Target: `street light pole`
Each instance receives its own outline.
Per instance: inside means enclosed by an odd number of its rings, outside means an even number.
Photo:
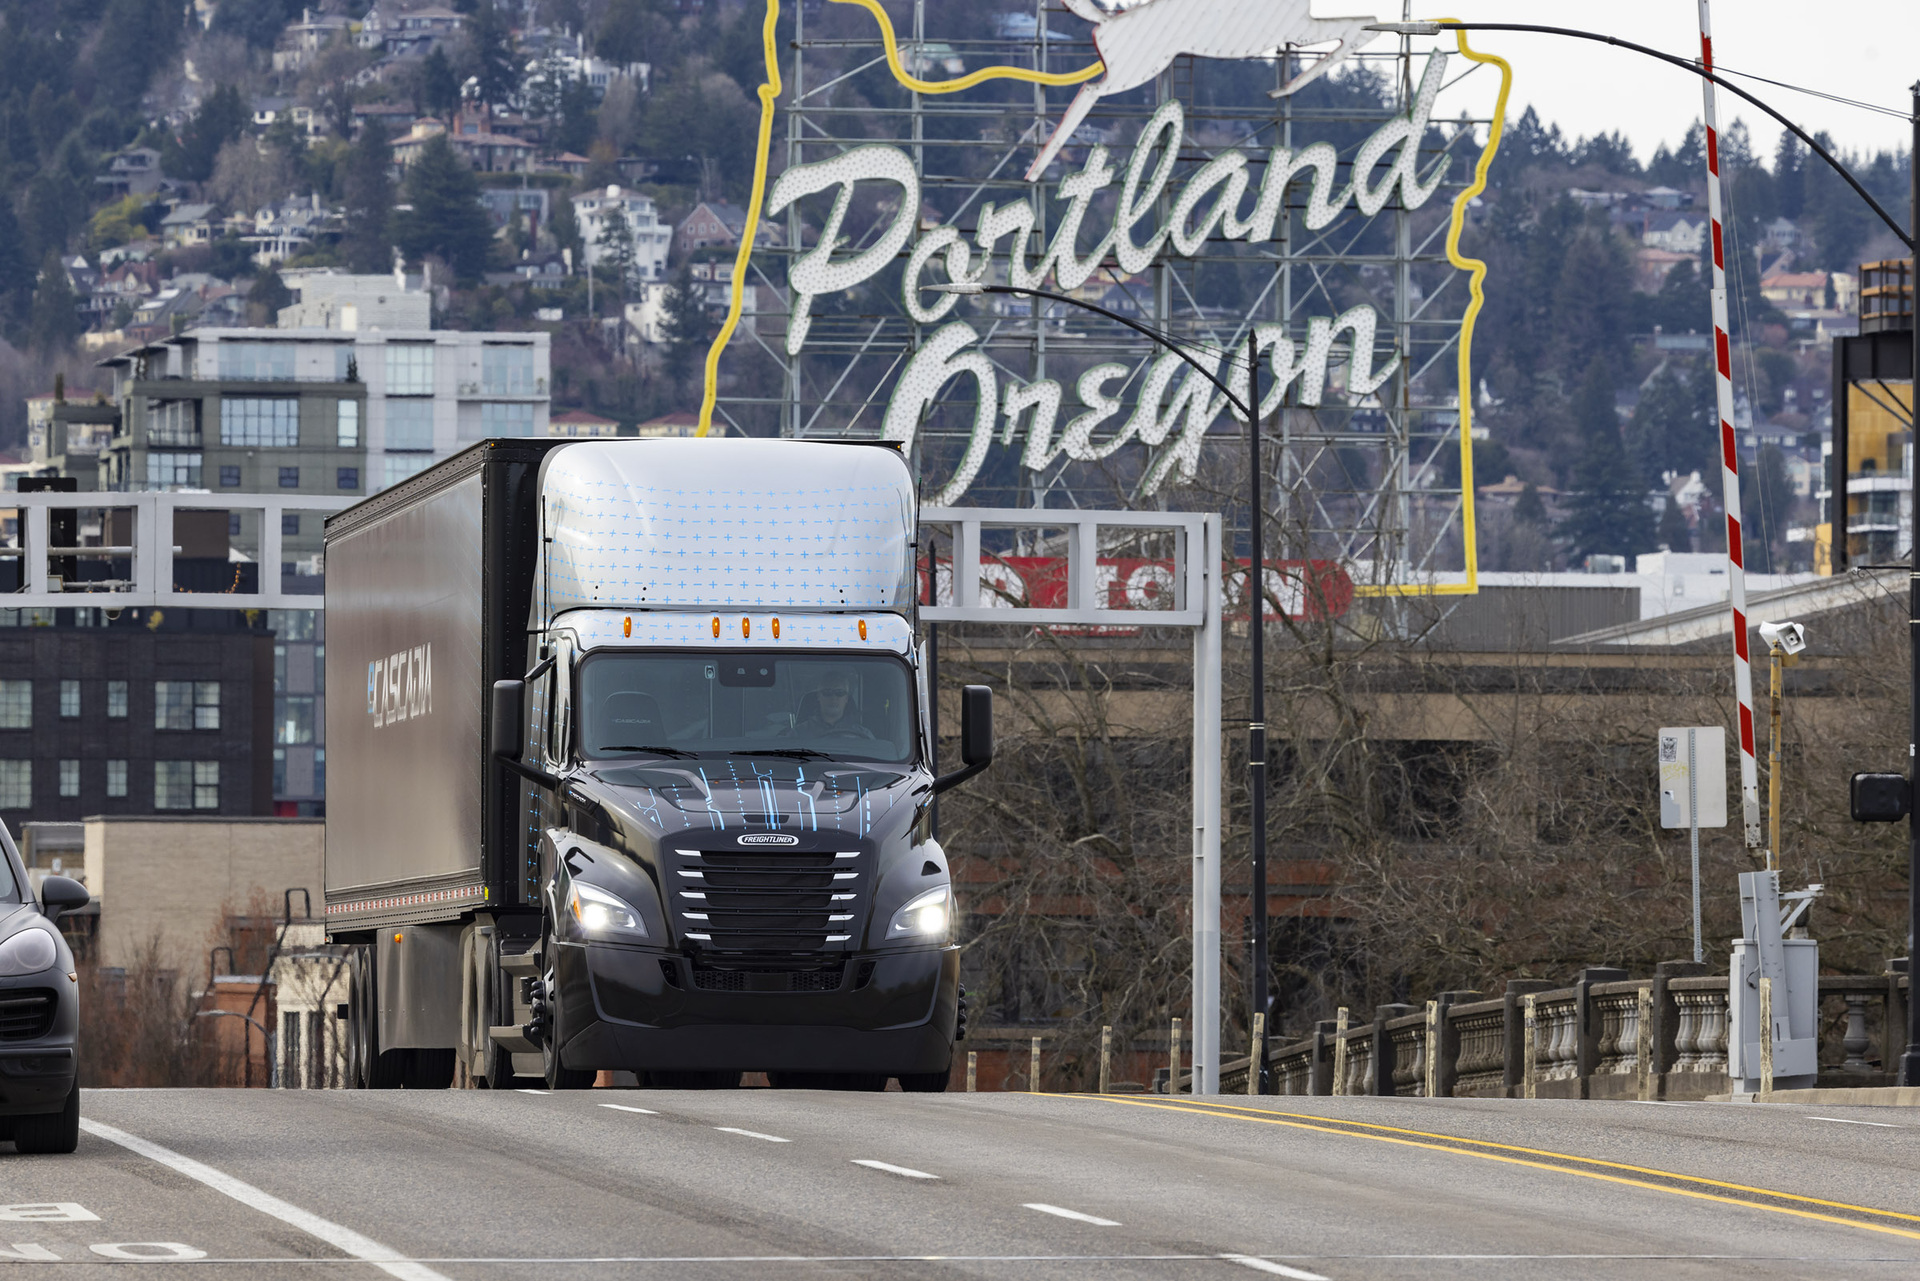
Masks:
[[[1698,63],[1609,35],[1583,30],[1533,24],[1430,21],[1371,24],[1367,30],[1429,36],[1445,31],[1502,31],[1554,35],[1605,43],[1666,62],[1717,85],[1759,109],[1800,140],[1858,194],[1913,255],[1914,270],[1908,271],[1908,313],[1911,343],[1909,422],[1920,424],[1920,253],[1915,250],[1920,238],[1920,81],[1911,86],[1910,119],[1914,133],[1910,156],[1910,215],[1904,228],[1822,144],[1767,103]],[[1920,971],[1920,880],[1920,812],[1914,807],[1920,742],[1920,445],[1915,445],[1911,480],[1909,617],[1911,683],[1910,702],[1910,743],[1907,800],[1909,824],[1908,1044],[1901,1059],[1900,1084],[1920,1088]],[[1844,479],[1839,487],[1839,537],[1845,537],[1846,489]],[[1845,477],[1847,460],[1841,458],[1838,471]]]
[[[1250,456],[1249,564],[1248,587],[1243,594],[1248,604],[1251,647],[1251,699],[1248,733],[1252,882],[1251,909],[1253,944],[1249,1026],[1254,1016],[1267,1014],[1269,957],[1266,912],[1266,752],[1264,714],[1264,615],[1263,504],[1258,382],[1258,337],[1250,328],[1248,336],[1249,376],[1245,400],[1169,335],[1098,305],[1051,291],[965,281],[926,286],[932,292],[960,295],[1001,294],[1049,300],[1092,312],[1132,329],[1183,360],[1216,387],[1230,404],[1239,410],[1248,425]],[[1258,1071],[1264,1088],[1264,1063],[1250,1064],[1250,1071]]]

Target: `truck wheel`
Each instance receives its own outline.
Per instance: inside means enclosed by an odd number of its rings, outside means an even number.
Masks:
[[[950,1071],[904,1074],[897,1077],[903,1092],[924,1093],[935,1093],[946,1092],[949,1087]]]
[[[76,1151],[79,1131],[79,1088],[77,1082],[71,1089],[62,1110],[55,1113],[17,1117],[13,1119],[13,1136],[17,1152],[23,1154],[68,1154]]]
[[[491,1026],[504,1025],[513,1021],[510,981],[505,980],[499,967],[499,946],[497,937],[489,937],[474,951],[472,979],[475,1007],[472,1013],[470,1037],[475,1050],[473,1073],[478,1085],[497,1090],[513,1088],[516,1082],[511,1052],[493,1043],[489,1035]]]
[[[553,950],[550,933],[542,940],[542,957],[548,960],[541,981],[541,997],[545,1012],[545,1032],[540,1046],[545,1080],[549,1090],[591,1089],[597,1076],[596,1071],[568,1068],[562,1064],[560,1051],[565,1039],[555,966],[552,962]]]
[[[378,1023],[377,976],[373,960],[374,949],[362,946],[351,982],[349,996],[349,1070],[353,1087],[365,1089],[396,1089],[401,1087],[406,1067],[407,1052],[400,1050],[382,1051],[378,1044]]]

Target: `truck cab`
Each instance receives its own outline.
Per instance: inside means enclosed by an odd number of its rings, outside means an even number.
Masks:
[[[776,1085],[944,1090],[963,1020],[952,872],[929,823],[933,795],[983,769],[991,758],[990,693],[980,686],[964,692],[961,771],[937,778],[929,688],[917,622],[916,505],[906,462],[892,448],[790,441],[590,441],[549,450],[533,487],[539,540],[525,564],[522,667],[506,645],[473,689],[438,687],[388,700],[410,709],[448,697],[484,700],[484,769],[499,820],[479,859],[482,903],[369,941],[368,1074],[392,1050],[416,1066],[446,1040],[474,1080],[496,1085],[538,1073],[553,1089],[590,1085],[601,1071],[631,1072],[639,1084],[724,1087],[760,1070]],[[406,759],[395,752],[390,777],[364,776],[365,787],[405,787]],[[434,1000],[457,1007],[457,1017],[435,1018]]]

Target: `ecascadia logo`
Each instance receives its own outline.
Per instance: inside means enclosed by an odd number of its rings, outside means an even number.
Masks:
[[[744,846],[794,846],[799,843],[798,838],[790,834],[767,833],[754,833],[742,835],[736,838],[737,844]]]
[[[430,643],[400,651],[369,663],[367,685],[367,710],[376,728],[430,714],[432,710],[432,647]]]

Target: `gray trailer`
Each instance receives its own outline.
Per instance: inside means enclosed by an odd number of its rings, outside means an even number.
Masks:
[[[916,506],[905,462],[887,447],[783,441],[495,441],[487,441],[327,521],[330,784],[325,909],[331,938],[351,945],[350,1072],[355,1086],[429,1088],[540,1077],[555,1088],[590,1084],[599,1071],[631,1072],[643,1084],[719,1086],[761,1070],[776,1084],[943,1089],[963,1019],[950,873],[927,823],[931,796],[985,767],[991,753],[990,696],[975,686],[963,698],[962,770],[936,780],[915,604]]]

